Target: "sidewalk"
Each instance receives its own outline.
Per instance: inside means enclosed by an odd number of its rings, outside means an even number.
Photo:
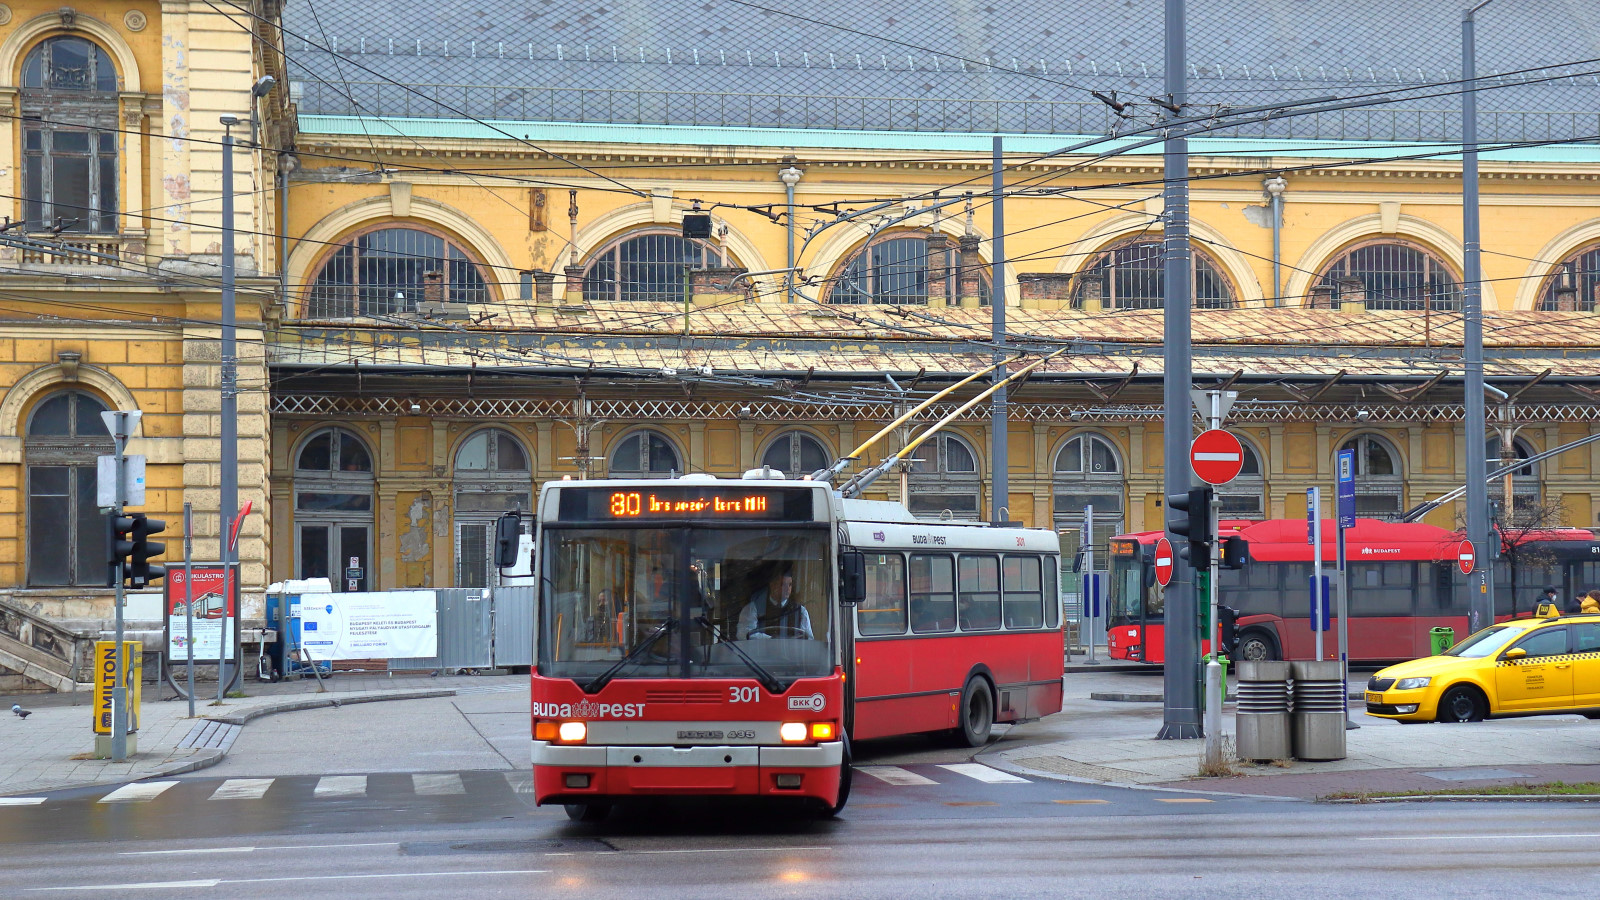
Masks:
[[[324,681],[327,691],[319,694],[316,680],[268,684],[246,680],[242,688],[251,696],[225,699],[222,704],[197,696],[195,719],[187,718],[188,704],[185,700],[153,701],[156,685],[147,685],[138,738],[138,752],[122,763],[92,759],[93,746],[91,697],[81,694],[21,695],[0,700],[0,796],[131,781],[193,771],[213,765],[224,757],[241,727],[252,719],[279,712],[365,702],[445,696],[503,685],[508,689],[527,684],[526,676],[430,676],[380,673],[341,673]],[[32,712],[25,720],[9,713],[13,702]]]
[[[1523,782],[1600,780],[1600,724],[1577,716],[1545,716],[1458,725],[1430,724],[1408,726],[1364,715],[1360,702],[1352,702],[1351,719],[1363,727],[1346,732],[1347,759],[1327,762],[1291,761],[1259,765],[1232,760],[1233,777],[1198,777],[1203,740],[1155,740],[1162,723],[1161,704],[1091,700],[1091,694],[1159,692],[1160,680],[1128,675],[1095,677],[1069,673],[1063,715],[1015,730],[1017,740],[999,743],[982,756],[985,762],[1018,774],[1102,783],[1313,799],[1337,792],[1424,790]],[[1232,758],[1233,712],[1231,704],[1224,708],[1225,751]],[[1352,673],[1352,685],[1365,680],[1365,675]]]

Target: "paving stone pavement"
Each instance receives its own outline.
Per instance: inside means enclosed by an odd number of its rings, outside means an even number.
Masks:
[[[83,695],[20,695],[0,700],[0,796],[101,784],[113,784],[198,770],[221,760],[238,729],[212,728],[202,741],[195,727],[208,720],[236,727],[262,715],[341,704],[440,696],[487,691],[527,689],[527,677],[389,675],[385,673],[341,673],[325,681],[326,692],[319,693],[317,682],[245,683],[247,697],[226,699],[220,703],[197,699],[195,719],[188,718],[188,702],[181,700],[154,700],[157,685],[146,685],[136,752],[122,763],[91,758],[94,744],[90,698]],[[8,713],[13,702],[32,712],[24,719]]]

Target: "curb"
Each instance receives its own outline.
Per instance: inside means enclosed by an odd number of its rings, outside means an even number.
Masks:
[[[456,696],[456,688],[445,688],[347,696],[328,695],[269,704],[231,715],[197,717],[196,721],[214,721],[241,727],[252,720],[279,713],[341,706],[346,704]],[[115,786],[194,772],[214,766],[226,758],[227,752],[218,748],[198,749],[193,755],[173,763],[161,766],[148,773],[113,779],[69,782],[17,791],[0,788],[0,796],[16,796],[81,789],[100,786]]]
[[[1313,802],[1305,798],[1271,795],[1264,795],[1200,789],[1163,787],[1125,782],[1106,781],[1043,771],[1021,766],[995,754],[979,753],[975,759],[981,757],[984,764],[1014,774],[1065,782],[1144,791],[1225,797],[1231,799],[1252,799],[1285,802]]]
[[[1600,802],[1600,795],[1558,794],[1496,795],[1439,794],[1411,796],[1358,798],[1318,798],[1315,802],[1329,804],[1360,804],[1417,802]]]
[[[1090,692],[1089,700],[1112,702],[1122,702],[1159,703],[1164,701],[1164,695],[1159,693],[1096,692]],[[1363,691],[1349,691],[1347,700],[1363,700],[1365,695]],[[1237,694],[1229,694],[1223,702],[1236,702]]]

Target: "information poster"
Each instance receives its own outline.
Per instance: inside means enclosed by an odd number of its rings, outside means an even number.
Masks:
[[[316,661],[359,659],[429,658],[438,656],[438,640],[436,598],[433,591],[394,591],[385,592],[302,595],[300,607],[302,643],[309,655]]]
[[[192,565],[194,583],[192,587],[194,660],[214,663],[223,657],[223,648],[227,648],[227,658],[233,658],[237,620],[238,583],[236,578],[230,579],[231,598],[224,603],[223,567],[219,564]],[[167,658],[170,664],[185,664],[188,658],[188,626],[185,616],[185,604],[190,595],[182,566],[169,566],[165,583],[167,619]],[[224,611],[226,611],[226,629],[224,633]]]

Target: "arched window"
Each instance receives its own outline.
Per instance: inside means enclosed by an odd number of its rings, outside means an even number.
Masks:
[[[833,459],[817,439],[801,431],[791,431],[780,435],[770,443],[761,458],[761,465],[780,471],[791,477],[799,477],[813,473],[828,466]]]
[[[704,240],[685,239],[679,234],[667,232],[636,233],[612,243],[590,258],[583,276],[583,297],[588,302],[621,301],[649,301],[682,303],[685,297],[686,285],[685,267],[700,268],[727,264],[726,258]]]
[[[456,451],[453,469],[454,478],[457,587],[488,587],[497,584],[497,572],[493,566],[492,552],[494,523],[499,516],[514,509],[531,510],[532,475],[528,453],[521,441],[509,431],[498,428],[488,428],[473,433],[460,442]]]
[[[1081,309],[1086,299],[1098,292],[1105,309],[1161,309],[1164,304],[1163,242],[1158,238],[1135,237],[1122,240],[1101,251],[1073,278],[1073,305]],[[1191,278],[1195,308],[1230,308],[1236,305],[1234,289],[1212,256],[1199,246],[1191,246]]]
[[[965,439],[953,434],[939,434],[917,448],[909,477],[909,509],[915,515],[941,518],[947,513],[954,518],[977,519],[980,515],[980,476],[977,454]]]
[[[1566,308],[1577,311],[1594,311],[1600,296],[1600,243],[1585,248],[1563,260],[1548,280],[1542,293],[1539,308],[1543,310],[1559,310],[1563,308],[1562,288],[1570,290],[1570,305]]]
[[[23,126],[23,178],[24,216],[31,231],[53,228],[76,232],[113,233],[117,231],[118,194],[117,183],[118,76],[108,54],[96,44],[77,36],[55,36],[42,42],[27,54],[23,67],[20,97]]]
[[[1528,516],[1516,513],[1520,507],[1525,514],[1540,504],[1541,492],[1538,463],[1528,463],[1513,470],[1510,477],[1511,497],[1506,497],[1507,478],[1496,478],[1490,487],[1490,496],[1500,499],[1502,515],[1508,507],[1513,512],[1510,521],[1520,523],[1528,521]],[[1529,459],[1535,453],[1530,445],[1520,438],[1513,437],[1509,458],[1501,440],[1497,437],[1486,441],[1486,456],[1489,471],[1494,471],[1511,462]]]
[[[1319,285],[1332,290],[1336,302],[1363,299],[1367,308],[1375,310],[1420,310],[1426,307],[1436,310],[1460,309],[1461,299],[1459,278],[1441,258],[1420,246],[1397,240],[1379,240],[1356,245],[1339,254],[1322,272]]]
[[[25,452],[27,467],[27,579],[29,586],[105,586],[109,556],[107,525],[97,503],[97,456],[114,452],[114,443],[99,414],[108,408],[95,397],[79,391],[63,391],[48,396],[36,405],[26,425]]]
[[[1362,434],[1347,440],[1339,449],[1354,451],[1355,471],[1356,515],[1374,518],[1388,518],[1397,515],[1402,510],[1403,474],[1399,455],[1388,441],[1376,435]]]
[[[684,471],[677,451],[669,440],[655,431],[643,430],[629,435],[619,442],[613,450],[609,462],[610,477],[617,478],[669,477]]]
[[[1241,440],[1243,459],[1239,475],[1232,481],[1217,488],[1217,494],[1221,502],[1221,513],[1224,517],[1252,519],[1265,517],[1265,483],[1263,469],[1258,453],[1248,441]]]
[[[1083,546],[1087,510],[1092,506],[1093,526],[1090,540],[1095,549],[1095,571],[1106,572],[1109,566],[1109,539],[1123,530],[1125,491],[1124,470],[1115,447],[1107,437],[1093,433],[1081,433],[1068,438],[1055,453],[1052,468],[1053,514],[1055,527],[1061,537],[1063,566],[1062,579],[1069,618],[1078,616],[1082,609],[1082,570],[1074,574],[1072,563]]]
[[[899,305],[926,304],[931,297],[941,297],[950,305],[957,305],[962,294],[961,279],[972,277],[974,273],[965,272],[957,245],[942,235],[910,235],[899,233],[893,236],[877,238],[854,253],[836,273],[827,298],[829,303]],[[987,266],[977,273],[980,302],[987,305],[990,293],[990,281]]]
[[[483,303],[492,299],[482,271],[463,247],[435,233],[411,227],[379,227],[348,238],[337,249],[325,257],[317,271],[307,298],[305,317],[316,319],[380,316],[415,312],[420,301]]]
[[[339,428],[329,428],[313,433],[301,446],[296,456],[294,476],[296,547],[296,577],[303,579],[329,577],[336,590],[367,591],[373,574],[372,543],[374,478],[372,456],[366,444],[353,432]],[[346,578],[346,568],[359,568],[362,574],[356,579]]]

